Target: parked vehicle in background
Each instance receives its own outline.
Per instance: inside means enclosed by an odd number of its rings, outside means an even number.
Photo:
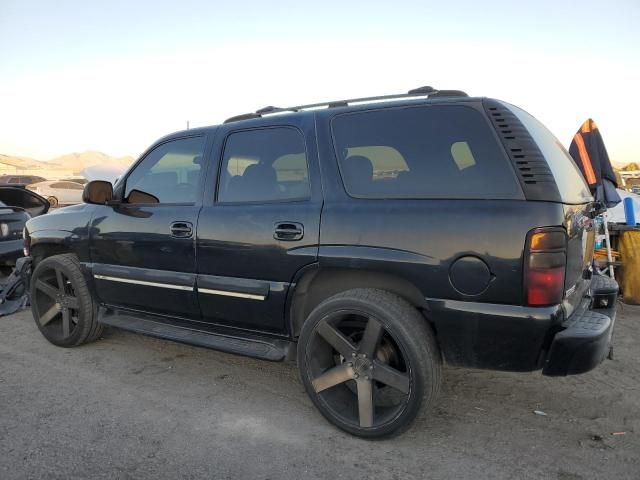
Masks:
[[[24,256],[23,232],[26,222],[31,218],[46,213],[50,207],[47,200],[33,192],[17,187],[0,186],[0,270],[4,275],[14,266],[17,259]]]
[[[27,186],[28,189],[46,198],[49,202],[52,208],[62,205],[70,205],[82,203],[82,193],[84,188],[81,184],[71,181],[45,181],[34,183]]]
[[[32,184],[38,182],[46,181],[46,179],[40,176],[32,175],[2,175],[0,178],[0,184],[26,185]]]
[[[633,186],[631,189],[631,193],[637,194],[640,195],[640,186]]]
[[[584,179],[566,150],[540,122],[524,111],[506,102],[424,87],[404,94],[284,108],[269,107],[229,119],[224,124],[174,133],[159,140],[114,184],[96,180],[85,186],[84,203],[27,222],[25,242],[34,264],[31,286],[33,316],[40,331],[51,343],[68,348],[98,339],[104,325],[272,361],[297,358],[304,387],[321,414],[341,429],[366,438],[400,433],[437,399],[443,360],[454,366],[516,371],[542,370],[544,375],[557,376],[582,373],[594,368],[609,354],[616,307],[617,283],[607,277],[592,275],[595,206]]]
[[[88,181],[86,178],[82,177],[73,177],[71,178],[67,178],[61,179],[61,181],[65,181],[74,182],[80,184],[84,186]]]

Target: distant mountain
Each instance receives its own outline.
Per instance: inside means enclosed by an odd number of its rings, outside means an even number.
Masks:
[[[619,169],[622,171],[635,171],[640,170],[640,165],[639,167],[638,163],[632,162],[621,168]]]
[[[21,169],[26,169],[39,168],[46,167],[47,163],[26,157],[14,156],[0,154],[0,164],[8,165],[14,167]]]
[[[131,165],[134,161],[133,156],[113,157],[101,152],[93,151],[86,151],[81,153],[73,153],[57,157],[48,161],[42,161],[27,157],[15,156],[0,154],[0,175],[5,174],[9,174],[38,175],[50,179],[64,178],[73,175],[78,175],[83,170],[88,167],[99,166],[108,169],[119,170],[123,171]]]
[[[98,165],[105,167],[113,167],[126,168],[130,166],[135,159],[131,156],[117,157],[112,157],[102,152],[92,151],[87,151],[79,153],[73,153],[57,157],[46,163],[55,164],[68,169],[73,170],[74,174],[78,174],[87,167]]]

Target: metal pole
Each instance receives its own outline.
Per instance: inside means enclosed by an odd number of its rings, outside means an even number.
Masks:
[[[604,212],[603,217],[604,222],[605,240],[605,244],[607,252],[608,268],[609,276],[613,279],[615,279],[614,272],[613,260],[611,250],[610,238],[609,234],[607,217],[609,212]]]

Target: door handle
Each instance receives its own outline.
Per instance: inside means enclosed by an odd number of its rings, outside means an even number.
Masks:
[[[275,224],[274,237],[275,239],[283,241],[296,241],[302,239],[304,235],[304,229],[302,223],[292,222],[279,222]]]
[[[193,227],[192,223],[183,221],[177,221],[170,224],[171,237],[182,238],[190,238],[193,233]]]

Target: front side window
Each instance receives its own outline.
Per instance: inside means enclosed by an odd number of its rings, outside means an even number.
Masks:
[[[139,163],[126,180],[125,198],[130,203],[184,203],[189,204],[195,202],[202,170],[202,161],[205,142],[205,137],[190,137],[171,141],[161,144],[153,150]]]
[[[278,127],[243,131],[232,133],[226,141],[218,190],[218,202],[255,202],[288,201],[309,198],[310,192],[307,163],[304,140],[300,132],[294,128]]]
[[[415,107],[392,108],[338,115],[331,123],[340,170],[347,193],[354,197],[367,198],[519,198],[522,194],[513,169],[482,114],[473,108],[457,105],[436,105]]]

